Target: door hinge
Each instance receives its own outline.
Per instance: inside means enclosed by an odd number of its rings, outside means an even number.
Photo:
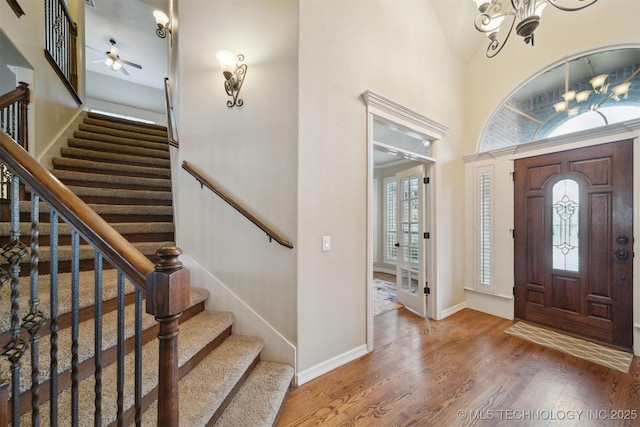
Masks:
[[[425,286],[424,290],[424,294],[426,295],[430,295],[430,288],[427,286]]]
[[[430,182],[430,178],[428,177],[424,177],[423,179],[423,183],[425,184],[429,184]]]
[[[512,178],[512,181],[515,181],[515,171],[511,171],[510,173]]]
[[[514,297],[516,294],[516,288],[517,287],[513,286],[512,290]]]
[[[510,229],[512,236],[512,238],[515,238],[515,229]]]
[[[424,232],[423,237],[425,239],[430,239],[430,233],[428,232]]]

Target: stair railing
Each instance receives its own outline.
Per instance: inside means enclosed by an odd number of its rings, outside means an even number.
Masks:
[[[172,95],[170,83],[169,78],[165,77],[164,81],[165,97],[165,105],[167,116],[167,127],[168,141],[170,145],[179,148],[179,144],[177,135],[177,131],[174,127],[175,123],[175,112],[174,114]]]
[[[159,324],[159,357],[157,394],[158,404],[158,426],[177,426],[179,413],[178,400],[178,318],[189,304],[189,273],[178,260],[181,250],[175,247],[161,248],[156,254],[163,260],[156,266],[66,187],[55,178],[13,140],[0,130],[0,161],[11,171],[10,208],[11,212],[9,241],[0,250],[8,264],[7,271],[0,269],[0,286],[11,286],[10,336],[0,353],[10,361],[9,393],[0,371],[0,427],[5,427],[8,419],[14,427],[20,425],[20,417],[31,410],[31,425],[40,425],[40,403],[48,400],[50,425],[58,425],[58,394],[70,389],[73,426],[79,424],[79,381],[93,374],[95,380],[95,394],[93,414],[97,425],[115,423],[119,425],[140,424],[142,412],[154,401],[142,397],[142,300],[145,295],[147,313],[154,315]],[[95,291],[94,321],[95,337],[94,356],[83,362],[79,358],[79,267],[80,237],[94,249]],[[71,227],[71,361],[60,360],[59,333],[61,319],[58,295],[58,264],[59,218]],[[118,332],[116,356],[102,356],[102,317],[103,261],[110,263],[117,271],[117,304]],[[103,402],[102,383],[104,357],[114,359],[117,367],[117,402]],[[125,277],[135,286],[135,337],[124,340]],[[126,346],[134,346],[135,370],[135,401],[132,408],[125,408],[125,383],[131,380],[124,373]],[[49,212],[51,253],[48,259],[39,259],[39,225],[40,210]],[[50,296],[48,316],[39,298],[38,270],[40,261],[50,263]],[[39,371],[39,345],[41,336],[48,333],[50,345],[50,378],[42,377]],[[21,389],[21,359],[30,348],[31,368],[30,390]],[[29,306],[20,301],[20,268],[29,266]],[[20,210],[32,212],[29,237],[20,239]],[[21,202],[18,189],[21,184],[28,187],[31,201]],[[117,405],[117,414],[112,421],[102,408]],[[58,372],[67,372],[58,382]],[[11,397],[9,406],[6,400],[8,393]],[[22,239],[30,243],[28,250]]]
[[[267,234],[270,241],[274,240],[281,245],[293,250],[293,244],[281,234],[271,227],[241,204],[218,185],[199,168],[184,160],[182,167],[189,173],[196,178],[202,187],[206,186],[250,221]]]
[[[30,101],[30,91],[27,83],[20,82],[17,88],[1,96],[0,97],[0,128],[26,150],[28,150],[28,105]]]
[[[77,25],[73,20],[64,0],[45,0],[45,56],[65,86],[78,104],[81,105],[82,101],[78,94],[78,72],[77,49]]]

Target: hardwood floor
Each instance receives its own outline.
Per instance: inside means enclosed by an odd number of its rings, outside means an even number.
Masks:
[[[514,322],[468,309],[463,310],[441,321],[425,320],[402,308],[374,317],[375,349],[372,353],[292,390],[285,401],[277,426],[497,426],[625,426],[640,425],[640,358],[634,357],[629,374],[621,373],[538,345],[504,333]]]

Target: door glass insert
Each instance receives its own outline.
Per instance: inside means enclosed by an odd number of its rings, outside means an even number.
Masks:
[[[579,186],[576,181],[569,179],[564,179],[553,185],[552,192],[552,248],[553,260],[552,264],[554,269],[564,270],[576,272],[579,270]]]
[[[420,242],[419,235],[419,222],[420,218],[419,209],[419,191],[420,181],[418,176],[412,175],[411,177],[403,178],[400,182],[401,189],[399,202],[401,207],[402,253],[402,276],[401,285],[403,290],[417,296],[419,289],[418,271],[419,267],[419,246]]]

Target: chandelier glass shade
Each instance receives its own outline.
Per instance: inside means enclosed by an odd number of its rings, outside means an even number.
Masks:
[[[490,58],[498,54],[507,42],[514,28],[527,44],[534,45],[534,31],[539,27],[543,10],[549,5],[564,11],[576,11],[586,8],[599,0],[474,0],[479,12],[474,23],[477,30],[485,34],[489,39],[486,55]]]

